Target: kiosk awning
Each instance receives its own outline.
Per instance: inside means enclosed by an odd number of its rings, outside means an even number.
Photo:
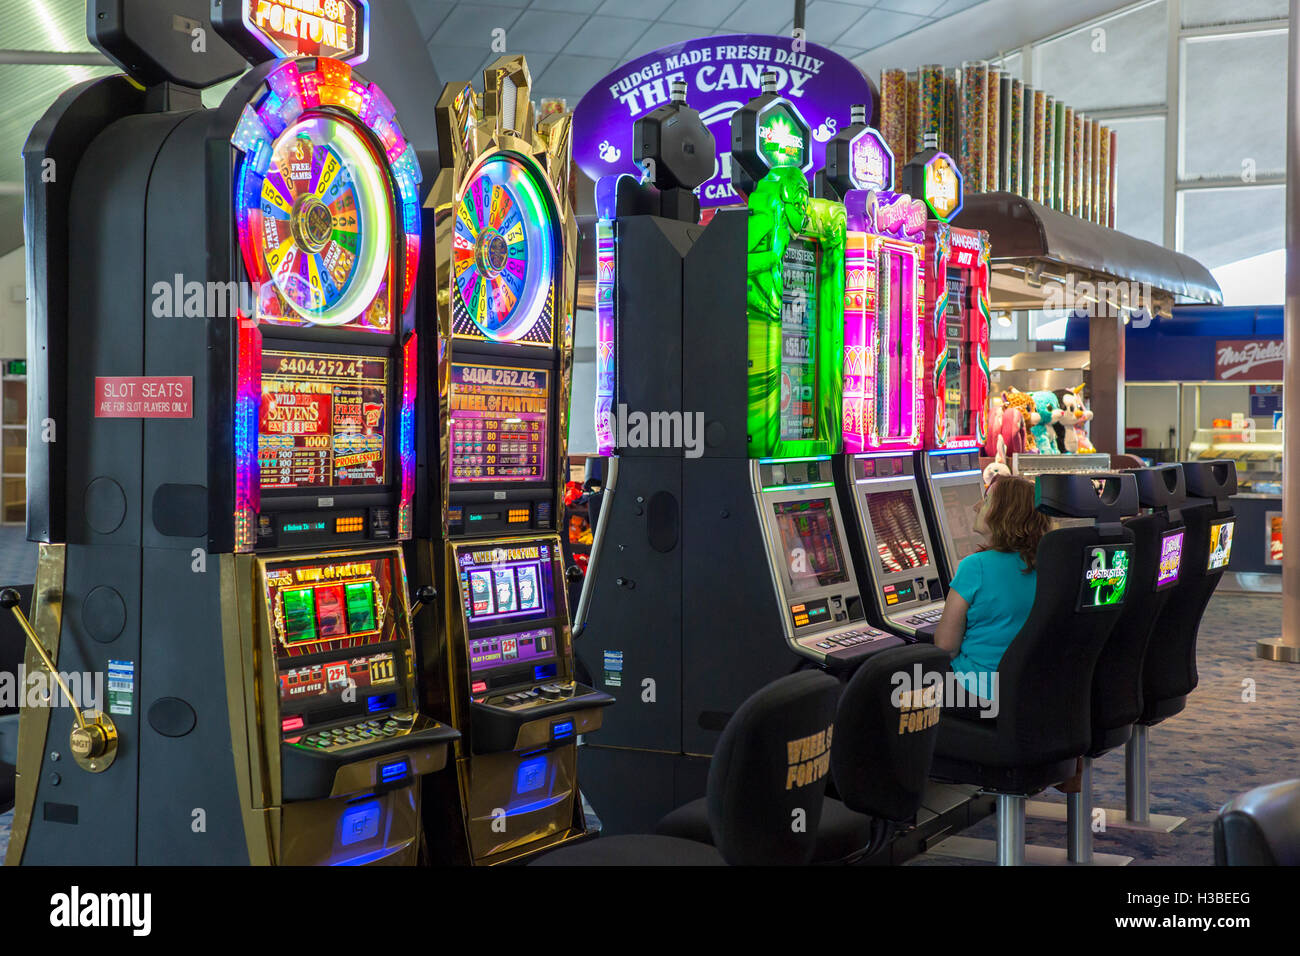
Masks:
[[[992,260],[990,298],[993,309],[1039,309],[1054,307],[1053,285],[1057,285],[1063,309],[1079,305],[1081,283],[1133,283],[1149,287],[1153,301],[1140,303],[1166,313],[1175,301],[1193,300],[1217,305],[1222,303],[1222,291],[1210,271],[1192,257],[1050,208],[1009,192],[966,195],[963,209],[952,223],[957,227],[987,230],[990,235]],[[1096,292],[1102,298],[1114,298],[1115,290],[1108,288]],[[1074,296],[1068,295],[1069,276],[1074,275]]]

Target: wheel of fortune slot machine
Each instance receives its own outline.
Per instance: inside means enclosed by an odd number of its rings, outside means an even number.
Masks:
[[[209,27],[206,3],[136,4],[127,20],[119,3],[90,3],[90,40],[128,71],[74,87],[40,120],[25,149],[35,328],[41,352],[32,391],[43,396],[39,415],[76,440],[45,444],[37,459],[29,535],[42,541],[28,666],[47,654],[59,672],[108,675],[106,701],[82,717],[78,708],[41,707],[25,712],[20,732],[18,805],[9,863],[353,864],[414,862],[419,851],[421,778],[443,768],[456,731],[419,713],[402,540],[410,535],[414,476],[414,286],[419,245],[418,168],[387,97],[350,67],[365,56],[367,4],[336,1],[309,45],[270,22],[252,2],[215,7],[202,56],[173,18]],[[203,108],[199,90],[241,72],[238,50],[253,65],[213,110]],[[47,160],[58,166],[57,179],[41,184]]]
[[[463,735],[456,750],[456,779],[426,793],[426,828],[434,858],[480,864],[513,861],[586,835],[576,773],[576,738],[596,730],[610,697],[576,681],[559,525],[566,470],[576,264],[571,115],[562,109],[537,117],[530,99],[530,77],[523,57],[505,55],[486,69],[481,97],[468,82],[447,84],[437,104],[440,171],[426,205],[426,227],[434,232],[436,281],[426,282],[427,307],[420,307],[420,337],[426,349],[421,437],[428,454],[420,485],[416,558],[419,580],[435,582],[443,596],[442,613],[418,618],[431,713],[447,713]]]

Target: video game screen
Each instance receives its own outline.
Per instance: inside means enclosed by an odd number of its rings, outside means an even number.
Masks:
[[[546,452],[548,432],[549,374],[548,370],[452,363],[451,369],[449,445],[451,484],[469,484],[491,482],[540,482],[546,480]]]
[[[793,594],[827,585],[847,582],[848,576],[834,513],[830,500],[824,498],[773,502],[773,507],[784,553],[784,559]]]
[[[887,573],[924,567],[930,563],[924,535],[913,492],[908,488],[866,494],[867,509],[876,544],[882,573]]]
[[[1079,610],[1097,610],[1122,604],[1125,598],[1131,561],[1132,546],[1127,544],[1114,545],[1094,545],[1087,548],[1084,572],[1077,606]]]
[[[369,687],[396,680],[393,652],[367,653],[366,647],[404,638],[406,634],[398,627],[399,616],[393,613],[394,587],[403,577],[392,555],[362,555],[342,556],[330,562],[313,559],[265,564],[265,593],[271,625],[273,649],[280,667],[281,700],[317,697],[354,687]],[[337,660],[318,660],[315,655],[332,651],[342,652]],[[310,662],[295,667],[294,658],[314,657]]]
[[[1165,589],[1177,583],[1180,577],[1181,559],[1185,534],[1185,530],[1180,528],[1166,532],[1162,537],[1160,559],[1155,587],[1157,591]]]
[[[816,346],[818,244],[805,237],[796,236],[791,238],[783,256],[780,436],[782,440],[807,440],[816,438]]]
[[[1230,561],[1235,525],[1235,520],[1228,519],[1211,524],[1209,531],[1210,538],[1207,571],[1213,571],[1227,567]]]
[[[471,630],[492,626],[507,621],[539,620],[552,617],[552,561],[551,546],[543,543],[527,543],[510,545],[504,543],[493,547],[458,551],[459,577],[467,622]]]
[[[261,400],[259,420],[258,455],[261,485],[264,490],[324,488],[385,485],[386,479],[387,359],[381,356],[272,350],[262,352]]]
[[[980,544],[980,539],[974,528],[976,512],[983,499],[981,480],[943,485],[939,490],[943,516],[943,524],[953,545],[955,556],[958,561],[977,550]]]

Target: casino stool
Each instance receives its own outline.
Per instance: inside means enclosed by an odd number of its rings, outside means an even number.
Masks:
[[[1126,748],[1126,816],[1122,826],[1168,832],[1184,822],[1184,818],[1150,814],[1148,762],[1149,728],[1184,710],[1187,696],[1197,687],[1196,641],[1203,614],[1225,569],[1207,570],[1210,547],[1209,536],[1212,523],[1235,515],[1228,499],[1238,490],[1235,463],[1227,460],[1182,463],[1188,502],[1181,512],[1186,530],[1179,583],[1175,586],[1154,625],[1143,663],[1143,707]]]
[[[1134,552],[1128,587],[1128,597],[1096,664],[1091,693],[1091,745],[1084,756],[1079,792],[1067,794],[1067,804],[1032,801],[1026,806],[1029,817],[1060,820],[1064,809],[1067,823],[1067,859],[1073,863],[1093,863],[1092,798],[1092,761],[1131,739],[1132,726],[1142,713],[1142,668],[1152,630],[1176,585],[1155,590],[1164,533],[1183,524],[1178,510],[1185,502],[1185,486],[1181,465],[1169,464],[1134,470],[1140,507],[1153,510],[1123,522],[1134,535]],[[1108,827],[1123,818],[1118,811],[1106,810]]]
[[[5,812],[13,807],[15,792],[15,769],[20,708],[16,706],[10,707],[0,706],[0,812]],[[0,673],[13,674],[16,678],[26,654],[26,636],[12,613],[4,612],[0,614]],[[34,585],[22,585],[14,587],[22,597],[21,607],[30,608],[34,590]],[[21,695],[24,688],[16,686],[16,691]]]
[[[1225,804],[1216,818],[1213,827],[1215,866],[1300,866],[1300,778],[1255,788]]]
[[[920,808],[937,737],[937,723],[900,733],[900,709],[894,702],[896,674],[939,675],[940,679],[948,670],[948,654],[929,644],[915,644],[885,649],[866,658],[846,686],[837,709],[831,753],[831,772],[839,800],[828,796],[823,805],[812,863],[853,863],[885,847],[895,829],[909,825]],[[666,815],[655,828],[657,834],[708,843],[713,841],[704,800],[695,800]]]
[[[606,836],[555,850],[532,861],[533,866],[664,865],[806,865],[812,858],[830,764],[829,754],[817,751],[817,737],[831,737],[841,686],[836,679],[821,671],[802,671],[777,679],[750,696],[729,720],[718,741],[710,766],[706,788],[707,814],[715,846],[691,840],[659,835]],[[791,744],[812,738],[810,749],[791,762]],[[812,771],[804,784],[790,786],[790,775],[803,766]],[[806,827],[798,832],[791,824],[796,810],[804,810]]]
[[[1137,512],[1137,482],[1127,474],[1050,474],[1036,476],[1039,510],[1061,517],[1095,518],[1097,525],[1057,528],[1043,537],[1038,547],[1035,601],[1029,615],[998,666],[998,712],[995,718],[967,717],[946,710],[941,718],[932,775],[941,779],[976,785],[997,797],[996,861],[1000,865],[1022,865],[1025,861],[1024,826],[1027,797],[1074,775],[1076,761],[1091,746],[1091,697],[1094,668],[1123,605],[1079,610],[1080,590],[1092,561],[1092,549],[1098,545],[1133,544],[1133,533],[1118,522],[1122,516]],[[936,856],[981,857],[981,842],[958,836],[949,838],[928,851]],[[1105,481],[1099,498],[1090,480]]]

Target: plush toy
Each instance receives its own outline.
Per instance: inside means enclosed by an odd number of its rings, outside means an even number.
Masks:
[[[1052,391],[1040,390],[1030,394],[1040,421],[1031,428],[1039,454],[1055,454],[1060,452],[1056,443],[1053,426],[1058,422],[1062,413],[1056,396]]]
[[[987,465],[983,471],[982,477],[985,492],[997,476],[1007,476],[1011,475],[1011,471],[1008,465],[1003,461],[994,461]]]
[[[1087,453],[1095,451],[1088,437],[1084,425],[1093,418],[1093,412],[1085,407],[1081,397],[1083,383],[1073,389],[1059,389],[1055,391],[1061,412],[1060,418],[1054,422],[1054,430],[1058,446],[1061,451],[1068,453]]]
[[[1005,461],[1008,455],[1025,452],[1026,429],[1022,410],[1007,402],[1008,395],[992,398],[989,420],[988,436],[984,448],[986,456]]]
[[[1019,413],[1019,439],[1022,452],[1033,453],[1038,451],[1032,429],[1041,422],[1041,418],[1036,411],[1032,397],[1027,393],[1021,392],[1013,387],[1002,396],[1003,408],[1015,410]]]

